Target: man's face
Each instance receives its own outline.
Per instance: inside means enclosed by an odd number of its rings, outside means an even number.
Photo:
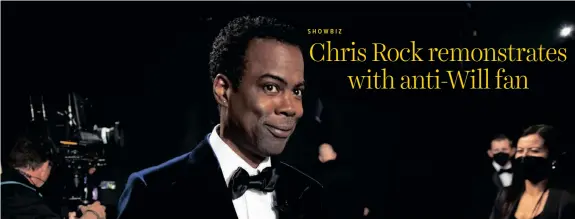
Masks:
[[[491,146],[491,151],[495,154],[502,152],[506,153],[511,154],[512,150],[510,141],[505,139],[506,140],[496,140],[492,141]]]
[[[35,171],[39,172],[35,175],[38,175],[38,179],[41,180],[35,185],[38,187],[42,187],[44,184],[48,179],[51,173],[52,168],[52,164],[50,161],[46,161],[39,168],[35,170]]]
[[[488,151],[488,153],[489,157],[493,159],[493,161],[499,165],[503,166],[508,164],[510,160],[513,156],[515,152],[516,151],[512,148],[510,140],[506,139],[496,139],[498,140],[493,140],[491,143],[491,147]]]
[[[489,157],[493,158],[494,155],[500,153],[505,153],[509,155],[509,157],[512,157],[513,156],[515,151],[513,149],[511,145],[511,143],[508,139],[505,139],[501,140],[495,140],[491,142],[491,147],[489,151],[488,152]]]
[[[229,98],[228,111],[228,128],[233,130],[240,142],[234,143],[245,145],[246,149],[260,156],[267,156],[280,154],[284,149],[289,137],[294,131],[297,121],[303,115],[302,98],[304,86],[304,62],[302,53],[298,47],[286,44],[270,39],[253,39],[249,45],[245,57],[245,69],[237,90],[227,89],[226,93]]]

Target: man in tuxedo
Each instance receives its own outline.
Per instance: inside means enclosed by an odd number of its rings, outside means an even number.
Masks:
[[[320,196],[322,185],[312,178],[291,166],[275,159],[283,150],[299,119],[303,115],[302,98],[304,87],[304,59],[297,35],[293,27],[265,17],[241,17],[232,21],[220,31],[214,42],[210,56],[210,71],[213,84],[213,95],[219,107],[220,122],[206,138],[192,151],[159,165],[132,174],[119,201],[119,219],[161,218],[208,218],[212,219],[297,218],[323,218]]]
[[[506,135],[500,134],[491,140],[490,146],[487,152],[489,159],[489,170],[483,174],[478,174],[479,179],[474,179],[473,195],[473,199],[470,204],[473,210],[468,214],[472,215],[468,218],[488,218],[495,199],[499,191],[504,188],[508,187],[512,184],[513,175],[511,159],[514,156],[515,150],[513,143]]]
[[[500,135],[492,140],[490,148],[487,152],[488,156],[492,161],[492,165],[495,171],[493,173],[492,178],[493,182],[497,188],[497,190],[510,186],[512,182],[513,176],[512,168],[511,159],[514,156],[515,150],[512,146],[512,142],[506,135]]]

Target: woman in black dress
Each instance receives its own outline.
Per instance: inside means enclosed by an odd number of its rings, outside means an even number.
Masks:
[[[518,140],[514,166],[515,173],[512,186],[505,189],[500,192],[497,198],[491,215],[491,219],[571,219],[575,218],[573,196],[566,191],[554,187],[554,182],[551,176],[554,162],[558,151],[555,147],[556,139],[554,131],[552,127],[547,125],[535,125],[526,129]]]

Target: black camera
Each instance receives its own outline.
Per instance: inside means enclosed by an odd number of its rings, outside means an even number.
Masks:
[[[41,124],[43,134],[47,135],[54,141],[53,156],[53,161],[58,173],[53,177],[60,188],[63,204],[62,213],[74,211],[78,205],[86,205],[103,198],[108,194],[115,194],[116,185],[115,181],[106,181],[102,176],[101,172],[106,172],[110,152],[124,146],[123,130],[119,121],[115,121],[110,124],[88,123],[87,114],[94,115],[99,114],[91,110],[91,106],[87,99],[83,98],[78,93],[70,93],[65,96],[61,95],[56,95],[50,99],[40,96],[30,96],[30,105],[31,119],[34,124]]]

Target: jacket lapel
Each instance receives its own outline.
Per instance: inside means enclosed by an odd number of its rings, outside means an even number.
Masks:
[[[498,189],[499,190],[503,189],[503,182],[502,184],[500,177],[499,179],[499,175],[498,172],[495,172],[492,176],[492,180],[494,184],[495,184]]]
[[[315,205],[321,203],[319,199],[319,194],[316,193],[318,188],[312,187],[314,180],[319,185],[315,180],[289,165],[287,164],[272,158],[272,164],[277,170],[280,176],[277,183],[275,191],[276,193],[275,204],[279,219],[306,218],[316,218],[316,213],[321,212],[321,206]]]
[[[218,162],[206,138],[190,153],[181,178],[176,184],[177,196],[184,196],[184,200],[188,199],[192,201],[186,202],[194,206],[181,206],[185,212],[187,208],[191,216],[188,218],[206,218],[231,219],[238,218],[231,198],[231,192],[226,185]]]
[[[171,197],[184,197],[169,203],[176,203],[172,206],[175,206],[183,212],[189,212],[190,218],[231,219],[237,219],[237,215],[231,197],[231,192],[225,183],[219,163],[216,158],[213,151],[206,138],[190,153],[186,164],[181,172],[181,178],[172,184],[174,195]],[[272,166],[276,168],[280,177],[275,188],[275,206],[279,219],[310,218],[319,219],[321,215],[321,200],[319,200],[321,189],[321,184],[295,168],[278,160],[278,158],[272,158]]]

